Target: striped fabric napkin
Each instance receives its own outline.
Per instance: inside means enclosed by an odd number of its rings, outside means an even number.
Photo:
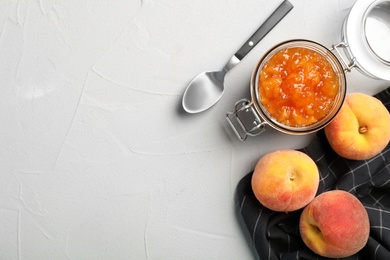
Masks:
[[[363,161],[356,161],[344,159],[336,154],[328,143],[323,130],[321,130],[309,146],[301,150],[312,158],[316,163],[321,174],[319,187],[317,195],[325,191],[337,189],[348,191],[357,197],[365,207],[368,213],[370,221],[370,236],[367,244],[359,253],[344,259],[364,259],[377,260],[390,259],[390,144],[380,154],[369,160]],[[275,212],[263,207],[256,199],[251,188],[252,171],[244,177],[238,184],[236,192],[236,204],[239,218],[242,228],[248,239],[249,243],[254,250],[256,257],[261,260],[266,259],[329,259],[317,255],[307,248],[300,237],[298,225],[302,210],[287,213]],[[390,87],[375,95],[390,111]]]

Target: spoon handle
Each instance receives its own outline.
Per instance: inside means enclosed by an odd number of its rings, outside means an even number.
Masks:
[[[268,34],[269,30],[270,32],[274,26],[279,23],[280,20],[288,13],[293,7],[293,6],[288,0],[284,0],[280,5],[267,19],[259,28],[247,41],[235,54],[236,57],[240,60],[242,60],[254,47],[264,36]]]

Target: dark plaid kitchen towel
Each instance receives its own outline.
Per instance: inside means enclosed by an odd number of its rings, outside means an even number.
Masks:
[[[390,144],[380,154],[367,161],[355,161],[342,158],[335,153],[328,144],[324,132],[320,131],[310,145],[302,150],[316,162],[321,175],[319,189],[317,195],[325,191],[336,189],[345,190],[355,195],[364,205],[368,213],[370,221],[370,235],[367,245],[357,254],[344,259],[379,260],[390,260]],[[274,212],[262,206],[256,199],[251,188],[251,172],[239,182],[236,192],[236,203],[239,219],[250,244],[254,250],[256,257],[261,260],[270,259],[328,259],[318,256],[306,247],[300,237],[298,225],[300,215],[302,210],[286,213]],[[390,88],[375,95],[390,111]]]

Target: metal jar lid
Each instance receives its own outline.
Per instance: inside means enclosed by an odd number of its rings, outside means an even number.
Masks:
[[[346,48],[346,53],[350,57],[349,67],[356,67],[365,74],[371,77],[379,79],[390,80],[390,0],[358,0],[352,8],[343,25],[343,39],[344,43],[340,45]]]

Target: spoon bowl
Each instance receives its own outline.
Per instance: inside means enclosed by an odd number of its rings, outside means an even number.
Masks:
[[[221,71],[204,72],[200,74],[191,81],[185,92],[183,96],[182,103],[184,109],[189,113],[198,113],[208,109],[220,100],[224,92],[224,81],[226,73],[233,67],[241,61],[235,56],[233,56]]]
[[[216,103],[222,96],[224,92],[224,77],[226,73],[223,71],[215,71],[213,72],[204,72],[200,74],[191,81],[190,86],[186,90],[183,96],[182,104],[184,109],[189,113],[198,113],[203,111],[207,109]]]

